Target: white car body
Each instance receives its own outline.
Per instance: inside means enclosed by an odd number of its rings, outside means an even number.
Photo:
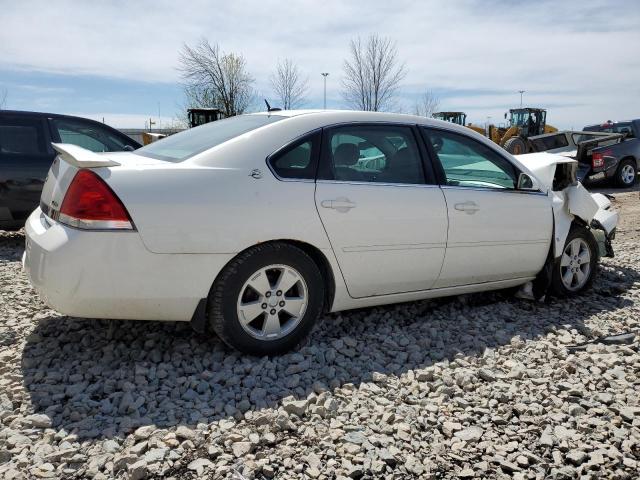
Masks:
[[[453,124],[409,115],[345,111],[273,112],[288,118],[248,132],[178,163],[149,158],[133,152],[94,154],[73,146],[57,145],[60,155],[52,167],[42,195],[42,206],[48,212],[61,204],[68,186],[79,168],[89,168],[103,178],[125,206],[136,228],[128,231],[97,231],[71,227],[46,215],[40,207],[27,220],[24,265],[36,290],[48,305],[63,313],[78,317],[191,321],[222,268],[241,252],[257,244],[272,241],[291,241],[322,255],[333,287],[328,310],[335,311],[522,285],[534,279],[546,261],[552,241],[554,256],[559,256],[575,214],[588,223],[598,218],[608,236],[618,220],[606,197],[587,194],[578,183],[554,193],[552,185],[556,164],[572,160],[550,154],[526,155],[516,159],[477,133]],[[536,191],[503,190],[442,186],[278,179],[264,159],[298,137],[327,126],[354,122],[422,125],[467,135],[499,152],[539,187]]]

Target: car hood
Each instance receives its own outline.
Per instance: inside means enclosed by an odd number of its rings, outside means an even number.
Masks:
[[[556,167],[557,164],[576,163],[578,161],[563,155],[544,152],[533,153],[520,155],[516,156],[517,160],[533,173],[540,183],[543,189],[551,189],[553,184]]]

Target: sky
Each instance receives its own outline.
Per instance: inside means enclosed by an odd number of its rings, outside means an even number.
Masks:
[[[561,128],[577,128],[607,120],[640,118],[640,0],[601,1],[443,0],[294,1],[250,0],[219,1],[105,0],[99,2],[75,1],[0,0],[0,94],[6,90],[6,108],[72,114],[103,120],[114,127],[143,128],[150,118],[164,126],[183,116],[183,86],[178,68],[180,47],[197,43],[202,37],[220,46],[221,51],[242,54],[255,81],[256,99],[266,98],[277,105],[269,81],[278,59],[291,58],[310,81],[305,108],[323,108],[323,72],[327,72],[327,108],[348,108],[341,96],[341,79],[350,39],[375,33],[393,39],[407,72],[396,99],[396,110],[411,114],[418,98],[429,89],[440,99],[440,110],[465,111],[474,123],[503,121],[504,112],[521,104],[519,90],[524,90],[524,105],[547,108],[547,122]]]

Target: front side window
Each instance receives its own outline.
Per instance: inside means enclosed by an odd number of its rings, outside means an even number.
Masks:
[[[279,151],[271,156],[268,160],[270,165],[273,170],[280,178],[295,179],[314,179],[315,177],[317,162],[317,149],[320,137],[319,132],[307,137],[306,137]]]
[[[248,132],[286,118],[282,116],[272,115],[241,115],[208,123],[170,136],[141,148],[136,151],[137,154],[152,158],[174,162],[180,162]]]
[[[106,152],[123,151],[128,144],[108,130],[92,123],[71,119],[54,119],[53,123],[58,132],[61,142],[77,145],[93,152]]]
[[[423,184],[425,179],[421,158],[411,128],[399,126],[365,125],[339,127],[328,130],[326,137],[326,148],[323,148],[323,170],[320,178],[341,181],[350,181],[384,183]]]
[[[38,120],[22,119],[8,119],[0,119],[0,153],[24,155],[43,154],[47,152],[45,142],[42,122]]]
[[[487,146],[464,135],[442,130],[424,129],[427,134],[427,138],[436,154],[444,172],[446,185],[466,187],[477,187],[501,189],[515,189],[517,182],[517,175],[515,167],[506,159]]]

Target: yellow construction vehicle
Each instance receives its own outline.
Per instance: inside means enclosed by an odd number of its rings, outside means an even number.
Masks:
[[[470,124],[466,125],[466,119],[467,115],[463,112],[437,112],[433,114],[433,118],[464,126],[473,130],[483,135],[486,135],[485,129],[476,125]]]
[[[527,153],[532,151],[527,139],[532,136],[557,132],[557,128],[546,124],[546,110],[538,108],[527,108],[509,109],[509,122],[507,126],[503,127],[497,127],[493,125],[488,125],[488,136],[491,140],[504,148],[510,153],[515,155]],[[507,119],[507,113],[505,113],[505,119]]]
[[[214,108],[192,108],[187,110],[188,114],[188,118],[189,128],[195,127],[211,122],[216,121],[223,118],[222,111],[218,109]]]

